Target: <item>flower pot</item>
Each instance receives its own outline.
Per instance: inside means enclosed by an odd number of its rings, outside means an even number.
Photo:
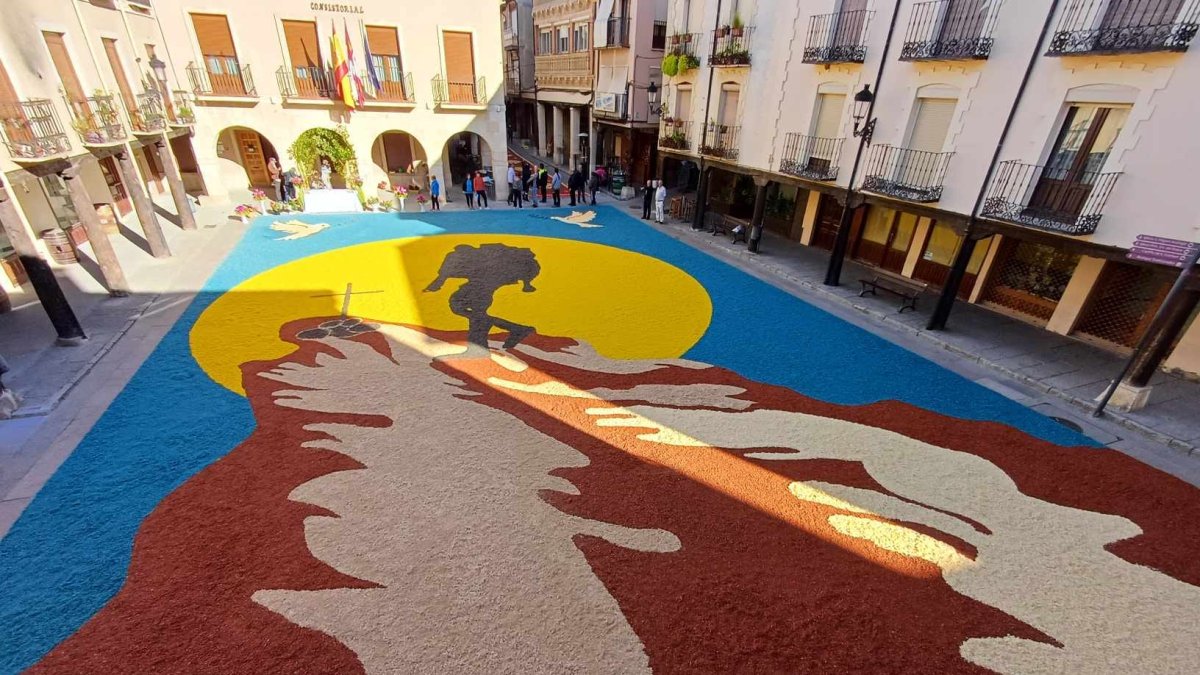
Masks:
[[[399,210],[402,212],[406,211],[405,210],[405,205],[406,199],[398,199],[399,205]]]
[[[717,33],[719,38],[724,38],[729,34],[730,28],[726,26],[718,29]]]
[[[426,207],[425,203],[421,202],[423,203],[419,203],[420,208],[420,212],[422,213],[426,212]]]
[[[732,37],[739,38],[743,36],[744,32],[744,28],[731,28],[731,33]]]
[[[248,218],[245,216],[239,216],[240,221],[244,224],[248,224]]]
[[[264,214],[264,215],[268,213],[268,207],[269,205],[267,201],[264,200],[259,202],[259,207],[260,213]]]
[[[690,34],[684,34],[682,37],[682,42],[686,44],[691,42],[692,40],[692,35]]]

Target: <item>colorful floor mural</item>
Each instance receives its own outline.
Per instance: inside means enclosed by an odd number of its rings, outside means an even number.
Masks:
[[[298,223],[260,219],[102,418],[0,544],[0,673],[711,672],[1191,672],[1200,652],[1200,490],[1092,442],[1044,417],[669,238],[612,208],[551,210],[302,218]]]

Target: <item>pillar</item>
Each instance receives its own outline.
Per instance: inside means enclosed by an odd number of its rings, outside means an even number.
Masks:
[[[972,290],[968,301],[972,303],[977,303],[982,295],[987,286],[988,278],[990,275],[1003,242],[1003,235],[993,233],[988,250],[984,258],[978,274],[976,283]]]
[[[115,155],[121,178],[132,201],[135,211],[140,222],[151,253],[155,258],[163,258],[171,256],[170,250],[164,237],[161,226],[155,214],[153,205],[145,192],[137,174],[128,148],[124,147]]]
[[[75,344],[86,338],[85,334],[48,262],[41,256],[18,214],[16,205],[7,190],[0,190],[0,223],[16,253],[44,310],[47,314],[57,334],[59,344]]]
[[[1165,362],[1165,366],[1169,369],[1177,370],[1196,375],[1200,375],[1200,319],[1194,319],[1179,340],[1170,356]]]
[[[547,143],[545,105],[539,102],[535,102],[536,126],[537,141],[536,152],[540,154],[546,151]]]
[[[569,110],[569,135],[568,144],[569,152],[566,154],[571,158],[567,168],[573,169],[579,165],[579,135],[581,132],[581,109],[577,106],[572,106]],[[589,151],[594,154],[594,150],[589,147]]]
[[[558,163],[562,163],[565,158],[563,154],[564,147],[563,143],[564,127],[564,112],[562,106],[554,106],[552,110],[553,142],[552,152],[550,153],[551,161]]]
[[[902,276],[912,277],[921,258],[932,229],[933,221],[926,217],[919,217],[910,244],[908,254],[902,269]],[[963,247],[960,245],[960,252]]]
[[[155,142],[155,147],[169,185],[172,196],[180,221],[181,228],[185,230],[194,230],[198,228],[191,208],[191,204],[178,171],[173,154],[165,137],[159,137]]]
[[[801,245],[810,246],[815,234],[816,227],[816,219],[819,212],[820,204],[822,193],[818,191],[814,190],[808,193],[808,198],[805,207],[803,219],[801,239]]]
[[[1138,388],[1147,388],[1152,377],[1166,359],[1172,346],[1180,338],[1200,301],[1200,291],[1184,291],[1178,293],[1162,306],[1158,314],[1157,331],[1150,339],[1141,357],[1137,360],[1123,384]],[[1154,330],[1156,326],[1151,325],[1147,330]]]
[[[1073,331],[1086,305],[1087,298],[1095,286],[1105,263],[1104,259],[1082,256],[1052,316],[1046,325],[1046,329],[1066,336]]]
[[[747,247],[750,252],[758,253],[760,241],[762,236],[765,207],[769,179],[764,176],[756,176],[753,178],[756,188],[755,200],[751,222],[751,230]]]
[[[696,201],[693,217],[692,229],[697,231],[704,229],[704,221],[707,208],[707,204],[709,184],[709,174],[712,169],[701,169],[701,172],[697,188]]]
[[[854,209],[851,202],[852,196],[848,188],[838,229],[832,250],[824,284],[830,286],[840,286],[840,276],[848,247]]]
[[[126,297],[129,293],[129,287],[122,268],[110,241],[104,230],[93,202],[82,181],[79,164],[72,164],[60,173],[66,184],[70,199],[87,233],[92,250],[101,271],[104,282],[113,297]]]

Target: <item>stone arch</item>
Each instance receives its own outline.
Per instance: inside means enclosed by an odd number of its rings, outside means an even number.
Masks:
[[[302,132],[290,148],[289,153],[296,164],[296,170],[310,182],[320,176],[320,167],[324,159],[329,159],[332,170],[329,187],[336,189],[346,189],[350,178],[359,178],[356,153],[348,138],[344,137],[341,128],[335,129],[316,127]],[[296,144],[302,141],[317,140],[334,149],[329,152],[320,152],[314,157],[296,157]]]
[[[215,144],[222,184],[233,186],[243,184],[247,188],[270,188],[271,182],[267,169],[267,163],[271,157],[275,157],[283,167],[286,158],[280,156],[275,146],[266,136],[251,128],[242,126],[230,126],[217,133]]]
[[[401,130],[388,130],[378,135],[372,143],[371,150],[371,160],[376,172],[393,185],[402,184],[407,185],[415,183],[427,189],[430,169],[427,155],[423,146],[415,136]]]
[[[494,178],[497,174],[496,158],[486,139],[480,134],[470,131],[462,131],[451,136],[444,145],[442,151],[442,181],[448,194],[460,195],[467,173],[481,170],[491,172]]]

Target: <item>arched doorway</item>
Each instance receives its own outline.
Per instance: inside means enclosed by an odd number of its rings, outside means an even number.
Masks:
[[[244,127],[229,127],[218,134],[216,148],[218,157],[236,165],[244,172],[247,188],[270,188],[271,182],[267,167],[269,159],[274,157],[282,161],[272,143],[264,136],[255,130]],[[230,176],[230,184],[234,181]]]
[[[489,145],[480,135],[473,132],[461,132],[449,138],[443,150],[444,174],[443,179],[446,185],[451,186],[449,192],[454,195],[461,195],[464,182],[468,173],[482,170],[494,173],[493,155]]]
[[[295,168],[303,177],[306,184],[310,185],[321,176],[321,168],[323,161],[328,160],[331,167],[330,188],[345,189],[352,180],[359,177],[356,154],[350,142],[348,133],[344,127],[332,128],[314,128],[303,132],[289,148],[289,155],[295,163]]]
[[[429,179],[429,169],[427,157],[424,148],[415,137],[403,131],[388,131],[378,136],[372,146],[371,157],[375,166],[386,175],[390,185],[407,185],[416,184],[428,189]]]

